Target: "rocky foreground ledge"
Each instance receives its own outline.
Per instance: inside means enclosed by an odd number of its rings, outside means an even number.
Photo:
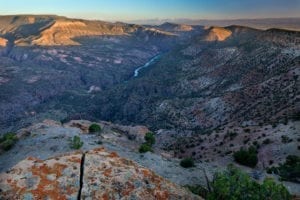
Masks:
[[[151,171],[136,164],[132,161],[120,157],[114,152],[108,152],[103,148],[99,148],[82,153],[83,152],[77,152],[49,159],[43,161],[35,158],[30,157],[20,162],[8,171],[0,174],[0,199],[54,199],[52,200],[63,199],[135,199],[159,200],[162,199],[202,199],[194,195],[185,189],[172,183],[157,175]]]

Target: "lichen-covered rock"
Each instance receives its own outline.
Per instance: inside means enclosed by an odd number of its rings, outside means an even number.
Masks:
[[[82,196],[81,194],[82,199],[101,199],[105,200],[112,199],[144,199],[151,200],[180,199],[200,199],[200,197],[194,195],[182,188],[170,182],[155,174],[151,171],[138,165],[131,161],[120,157],[115,153],[110,153],[101,148],[90,151],[85,154],[85,160],[83,181]]]
[[[82,154],[78,153],[74,154],[50,159],[44,161],[33,158],[30,157],[22,161],[10,170],[4,173],[0,174],[0,199],[14,200],[23,199],[29,200],[32,199],[49,199],[53,200],[62,199],[60,200],[69,199],[77,199],[78,193],[78,189],[80,186],[80,167]]]
[[[100,148],[83,153],[78,152],[50,159],[43,161],[30,157],[22,161],[10,170],[4,173],[0,174],[0,200],[17,200],[21,199],[30,200],[72,200],[79,199],[90,200],[99,199],[103,200],[132,199],[150,200],[181,199],[195,200],[201,198],[153,173],[153,172],[136,164],[132,161],[119,157],[115,152],[107,152],[104,148]]]

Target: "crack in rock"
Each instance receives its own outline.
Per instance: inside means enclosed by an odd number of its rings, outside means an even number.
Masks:
[[[83,184],[84,169],[85,157],[85,153],[82,154],[80,169],[80,184],[78,193],[77,200],[80,200],[81,199],[81,195]]]

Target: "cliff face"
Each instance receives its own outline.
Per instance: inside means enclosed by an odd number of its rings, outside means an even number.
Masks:
[[[159,199],[201,199],[182,188],[166,180],[147,169],[139,166],[131,161],[120,157],[115,153],[109,153],[103,148],[99,148],[83,153],[74,153],[42,161],[34,158],[28,158],[17,165],[7,172],[0,174],[0,187],[2,190],[0,194],[1,199],[89,199]]]
[[[57,20],[52,26],[42,32],[38,38],[32,41],[32,44],[43,46],[60,45],[77,45],[81,44],[71,39],[78,37],[87,36],[113,35],[126,35],[126,25],[115,25],[107,23],[99,22],[86,23],[85,21],[73,20]]]

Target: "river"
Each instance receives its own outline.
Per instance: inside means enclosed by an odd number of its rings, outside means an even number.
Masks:
[[[157,55],[150,60],[145,64],[144,65],[139,67],[136,69],[135,69],[134,73],[134,77],[138,77],[139,75],[140,70],[141,70],[148,67],[156,62],[161,56],[161,54],[159,54]]]

